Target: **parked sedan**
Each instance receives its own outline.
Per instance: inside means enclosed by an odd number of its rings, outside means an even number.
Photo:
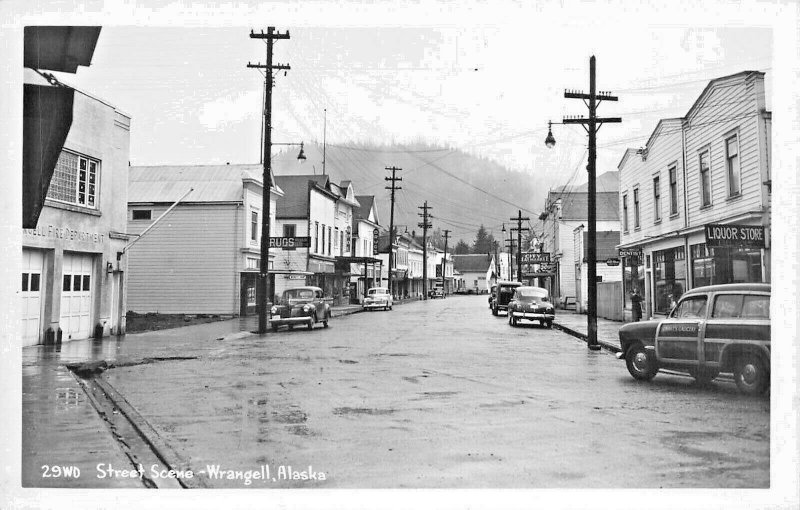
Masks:
[[[543,326],[550,328],[555,317],[555,310],[553,305],[550,301],[549,292],[544,288],[529,286],[520,286],[515,289],[512,299],[508,305],[508,310],[509,324],[515,327],[520,320],[538,321]]]
[[[377,287],[368,289],[367,296],[364,300],[362,307],[365,310],[370,310],[378,308],[382,308],[384,310],[392,310],[393,301],[392,296],[388,289],[383,287]]]
[[[619,337],[622,350],[616,357],[625,360],[630,374],[637,380],[650,380],[663,368],[686,371],[701,384],[710,382],[721,372],[732,372],[737,386],[745,394],[759,394],[769,389],[771,349],[770,304],[771,288],[769,284],[752,283],[748,284],[727,284],[699,287],[686,292],[666,319],[631,323],[619,328]]]
[[[287,325],[290,330],[296,325],[305,325],[311,330],[317,322],[322,322],[327,329],[331,313],[330,305],[324,301],[322,288],[308,286],[284,290],[278,303],[272,306],[270,322],[273,331],[277,331],[280,326]]]

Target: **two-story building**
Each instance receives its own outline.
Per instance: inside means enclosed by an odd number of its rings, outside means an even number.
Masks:
[[[25,69],[24,164],[25,168],[23,229],[22,240],[22,259],[20,336],[23,346],[125,333],[127,259],[121,255],[129,238],[126,234],[125,205],[128,193],[128,168],[131,118],[111,104],[72,87],[48,79],[32,69]],[[60,129],[67,135],[64,141],[47,139],[45,135]],[[49,97],[50,89],[58,89],[59,97]],[[32,129],[40,132],[28,138],[27,133]],[[28,187],[28,178],[33,178],[34,186]],[[60,27],[41,27],[55,29],[58,35]],[[53,48],[54,55],[59,54],[58,48]],[[96,32],[90,39],[97,40]]]
[[[771,279],[769,259],[771,172],[770,165],[771,113],[767,111],[764,84],[764,72],[746,71],[713,80],[709,83],[684,117],[660,120],[643,148],[626,150],[618,166],[620,174],[620,216],[622,220],[620,254],[624,255],[625,309],[630,317],[629,293],[635,287],[643,293],[645,317],[668,312],[670,293],[676,298],[687,289],[709,284],[741,282],[767,282]]]
[[[380,286],[382,261],[378,258],[380,227],[375,199],[373,195],[361,195],[355,197],[358,205],[353,214],[352,244],[353,252],[352,258],[349,263],[351,276],[350,285],[351,302],[356,303],[362,302],[367,290],[372,287]]]
[[[246,315],[257,313],[257,282],[261,261],[263,166],[259,164],[212,165],[131,166],[129,171],[128,232],[135,236],[147,232],[128,249],[129,260],[128,309],[134,312]],[[269,195],[271,236],[276,234],[276,201],[284,193],[274,184]],[[269,254],[270,288],[274,288],[277,250],[271,247]],[[160,217],[177,201],[177,205],[159,221]]]
[[[276,268],[285,271],[284,277],[276,278],[275,293],[280,294],[283,290],[301,285],[314,285],[323,289],[325,296],[335,304],[349,302],[351,272],[348,257],[352,256],[353,210],[359,207],[352,185],[348,180],[338,185],[332,182],[327,175],[276,175],[276,182],[285,194],[278,201],[276,214],[278,231],[282,237],[308,237],[308,245],[289,250],[282,250],[275,262]]]
[[[553,269],[552,276],[544,279],[555,303],[575,302],[576,296],[576,276],[574,230],[581,225],[588,225],[588,192],[567,189],[549,192],[543,212],[539,215],[542,251],[550,253],[550,265]],[[596,231],[614,231],[619,229],[618,191],[597,191],[596,196]]]

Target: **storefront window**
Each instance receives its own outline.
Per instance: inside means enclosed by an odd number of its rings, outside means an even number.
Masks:
[[[695,287],[714,284],[735,283],[753,283],[762,281],[761,262],[761,253],[760,249],[734,247],[714,247],[710,248],[704,243],[692,245],[692,261],[693,283]]]
[[[654,252],[654,271],[655,287],[653,308],[655,313],[668,313],[670,309],[670,294],[676,300],[681,296],[686,288],[686,278],[687,272],[685,252],[683,247],[676,248]]]
[[[624,308],[631,309],[630,295],[634,288],[638,289],[641,295],[644,291],[645,279],[645,272],[641,257],[633,256],[623,258],[624,266]]]

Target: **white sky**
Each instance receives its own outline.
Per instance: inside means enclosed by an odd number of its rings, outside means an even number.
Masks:
[[[62,75],[63,80],[111,103],[132,116],[130,160],[135,164],[169,164],[250,163],[259,161],[263,79],[259,71],[246,68],[247,61],[265,63],[265,42],[249,38],[250,29],[265,30],[269,23],[292,36],[275,44],[275,63],[288,63],[293,69],[277,76],[273,99],[273,142],[323,141],[324,111],[327,107],[327,143],[340,144],[362,140],[380,143],[422,141],[450,146],[493,159],[515,170],[552,174],[551,186],[563,184],[586,157],[587,136],[580,126],[555,125],[556,149],[548,150],[543,143],[549,119],[558,122],[566,115],[589,115],[582,101],[563,98],[564,88],[589,91],[589,56],[596,54],[598,90],[613,91],[621,100],[601,104],[597,115],[622,118],[624,123],[605,125],[598,134],[598,172],[614,170],[626,148],[642,146],[660,118],[683,116],[710,79],[745,70],[765,70],[768,96],[771,92],[773,33],[769,25],[733,27],[721,22],[711,26],[688,23],[692,18],[687,10],[684,22],[657,21],[652,11],[614,11],[614,18],[601,23],[591,14],[597,9],[534,8],[506,2],[483,23],[465,13],[444,24],[421,16],[416,24],[399,21],[394,26],[349,18],[347,27],[312,16],[306,23],[281,23],[281,17],[259,16],[249,20],[205,19],[200,27],[174,22],[167,14],[143,19],[112,17],[103,26],[91,67],[80,69],[77,75]]]

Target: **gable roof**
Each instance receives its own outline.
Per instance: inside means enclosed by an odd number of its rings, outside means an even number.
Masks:
[[[304,174],[300,175],[290,175],[276,176],[275,180],[284,192],[284,196],[277,201],[276,206],[276,218],[304,218],[308,216],[309,204],[309,186],[314,187],[319,191],[335,199],[336,197],[327,190],[328,179],[328,175],[313,175]]]
[[[477,272],[484,273],[490,268],[490,257],[483,254],[468,254],[464,255],[452,255],[454,269],[461,273],[468,272]]]
[[[259,164],[240,164],[232,165],[171,165],[149,166],[130,166],[128,174],[128,203],[145,202],[173,202],[178,199],[191,188],[195,188],[184,201],[189,203],[208,202],[234,202],[243,200],[243,181],[254,181],[258,186],[262,185],[263,166]],[[284,193],[273,178],[273,192]]]
[[[611,258],[618,258],[619,256],[616,246],[620,243],[620,231],[598,231],[596,234],[596,261],[602,261]],[[583,231],[583,258],[588,257],[588,231]]]
[[[354,197],[359,204],[359,206],[354,209],[354,217],[356,220],[361,219],[374,222],[375,224],[379,224],[377,213],[377,208],[374,209],[373,220],[370,220],[370,213],[373,209],[375,202],[375,197],[372,195],[358,195]]]
[[[588,200],[589,194],[585,192],[568,192],[550,192],[548,195],[547,204],[551,206],[557,199],[562,199],[562,209],[561,220],[586,220],[588,217]],[[600,192],[596,193],[596,221],[614,221],[619,220],[619,194],[617,190],[613,192]]]

